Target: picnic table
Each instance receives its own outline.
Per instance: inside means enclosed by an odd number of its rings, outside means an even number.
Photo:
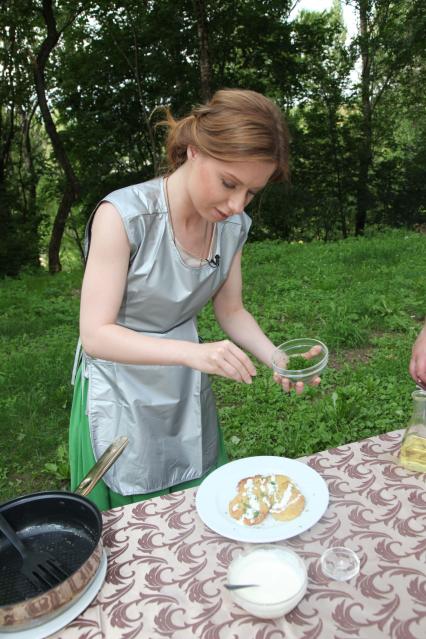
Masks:
[[[229,592],[224,589],[228,565],[238,552],[248,545],[221,536],[204,525],[195,508],[195,488],[104,512],[103,538],[107,556],[107,572],[105,580],[96,597],[83,613],[61,630],[51,636],[55,639],[128,639],[134,638],[207,639],[426,639],[426,475],[405,470],[396,461],[403,431],[395,431],[325,451],[300,459],[319,473],[328,485],[330,501],[325,513],[317,523],[298,536],[276,543],[291,547],[302,557],[308,569],[309,584],[306,595],[295,609],[282,618],[271,620],[255,618],[234,603]],[[319,558],[329,546],[347,546],[356,552],[360,560],[360,572],[348,582],[332,581],[322,573]]]

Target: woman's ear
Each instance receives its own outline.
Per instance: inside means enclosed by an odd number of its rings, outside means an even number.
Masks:
[[[192,145],[188,145],[187,150],[187,158],[188,160],[192,160],[196,158],[199,153],[199,152],[198,148]]]

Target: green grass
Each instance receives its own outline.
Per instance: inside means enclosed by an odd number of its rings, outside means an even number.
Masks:
[[[71,398],[70,376],[73,353],[78,335],[79,289],[81,273],[63,273],[53,277],[45,273],[35,276],[27,275],[15,280],[10,279],[0,282],[0,499],[38,490],[60,488],[68,484],[67,451],[68,420]]]
[[[407,372],[412,343],[421,325],[425,311],[426,236],[405,231],[392,231],[377,236],[331,243],[291,244],[280,242],[253,243],[246,246],[243,260],[245,304],[277,346],[288,339],[304,336],[315,337],[325,342],[330,349],[330,361],[319,388],[307,390],[302,397],[284,394],[273,381],[268,368],[256,362],[258,374],[250,387],[215,377],[213,383],[228,452],[231,458],[262,454],[296,457],[405,426],[411,410],[411,393],[414,385]],[[73,355],[78,335],[79,291],[81,272],[76,270],[51,277],[45,273],[0,281],[0,500],[35,490],[63,488],[68,486],[67,449],[68,421],[72,390],[70,383]],[[223,335],[208,305],[199,318],[199,331],[205,340],[222,339]]]

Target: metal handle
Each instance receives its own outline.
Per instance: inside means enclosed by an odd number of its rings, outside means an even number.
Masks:
[[[128,437],[122,436],[115,440],[104,452],[96,463],[74,491],[77,495],[85,496],[91,491],[120,455],[128,444]]]
[[[24,545],[23,545],[16,532],[10,525],[3,515],[0,512],[0,529],[10,542],[19,552],[24,559],[26,556],[26,550]]]

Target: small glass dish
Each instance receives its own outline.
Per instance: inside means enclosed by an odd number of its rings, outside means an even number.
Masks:
[[[301,381],[306,383],[318,376],[326,367],[328,362],[329,354],[327,346],[321,341],[311,338],[299,338],[287,341],[277,347],[272,356],[272,364],[273,370],[281,376],[287,378],[293,382]],[[291,368],[291,361],[294,356],[302,357],[307,361],[307,367],[301,368]],[[310,358],[303,357],[313,348],[318,352]]]
[[[331,547],[323,553],[320,559],[321,567],[324,574],[334,580],[339,581],[346,581],[357,575],[360,569],[360,561],[355,552],[348,548],[341,546]]]
[[[268,544],[264,545],[257,545],[239,554],[231,563],[228,569],[227,581],[232,585],[253,584],[252,586],[229,591],[231,596],[237,604],[256,617],[270,619],[281,617],[296,607],[306,593],[308,580],[306,566],[300,557],[291,549],[277,545]]]

